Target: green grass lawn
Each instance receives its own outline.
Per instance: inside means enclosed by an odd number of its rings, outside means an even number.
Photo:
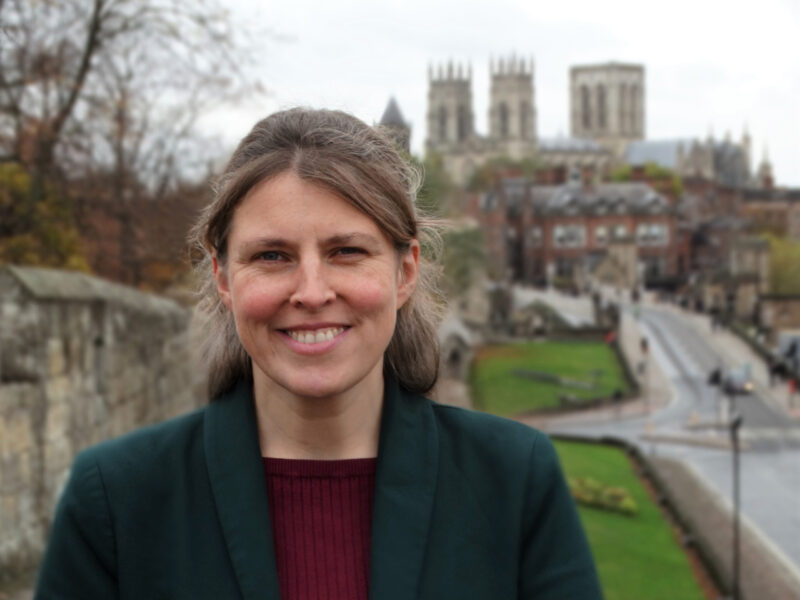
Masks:
[[[473,401],[476,408],[499,415],[508,416],[534,409],[559,406],[559,395],[569,394],[578,399],[586,399],[611,396],[616,388],[626,393],[627,387],[620,364],[612,349],[606,343],[586,341],[565,342],[559,341],[538,341],[509,345],[485,347],[478,353],[472,367],[470,381]],[[602,371],[595,389],[587,390],[538,381],[516,375],[512,372],[518,368],[547,372],[579,381],[591,382],[593,378],[592,370],[598,369]]]
[[[577,477],[590,477],[609,485],[625,487],[630,491],[640,511],[634,518],[596,509],[580,507],[579,511],[594,555],[606,600],[703,600],[704,596],[692,572],[687,558],[676,542],[672,530],[650,499],[623,452],[615,448],[589,444],[556,442],[555,445],[566,474]]]

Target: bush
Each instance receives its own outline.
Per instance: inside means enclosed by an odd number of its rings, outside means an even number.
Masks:
[[[620,486],[609,486],[589,477],[568,477],[568,484],[572,495],[576,502],[581,505],[633,517],[638,514],[638,507],[629,490]]]

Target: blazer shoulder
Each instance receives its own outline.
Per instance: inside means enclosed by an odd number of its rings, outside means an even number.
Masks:
[[[498,464],[505,464],[512,468],[526,468],[536,454],[552,457],[552,445],[545,434],[529,426],[519,422],[489,414],[463,408],[433,403],[433,407],[443,444],[457,446],[460,452],[468,451],[470,447]]]
[[[192,449],[202,446],[202,433],[206,407],[159,423],[148,425],[89,447],[79,452],[75,460],[74,469],[95,465],[106,476],[112,476],[116,473],[126,477],[134,476],[138,473],[143,474],[168,467],[192,453]]]

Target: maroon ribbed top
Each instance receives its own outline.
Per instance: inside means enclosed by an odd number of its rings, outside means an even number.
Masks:
[[[370,537],[377,459],[323,460],[304,460],[264,458],[270,517],[282,600],[336,600],[341,599],[368,600],[368,589]]]

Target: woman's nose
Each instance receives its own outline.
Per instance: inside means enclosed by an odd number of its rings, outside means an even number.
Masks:
[[[292,305],[309,309],[317,309],[333,301],[335,294],[327,279],[323,264],[318,260],[309,260],[303,262],[298,266],[296,287],[290,297],[290,301]]]

